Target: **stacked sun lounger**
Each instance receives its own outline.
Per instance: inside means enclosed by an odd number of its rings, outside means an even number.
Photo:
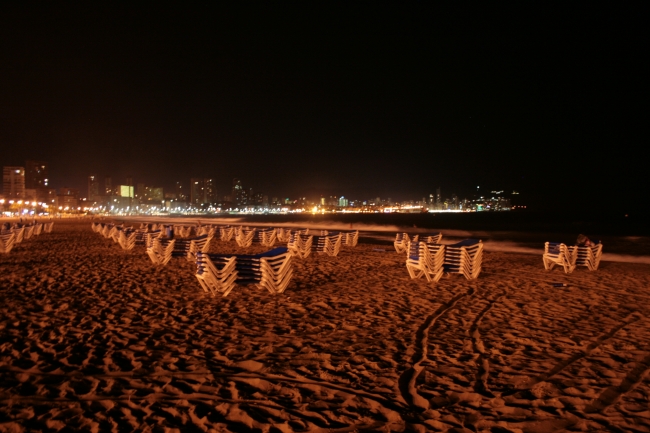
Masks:
[[[246,227],[240,227],[236,229],[235,235],[235,239],[237,243],[240,247],[249,247],[252,245],[253,239],[255,235],[255,229]]]
[[[295,256],[301,258],[305,258],[310,255],[312,250],[313,240],[313,235],[302,234],[300,231],[295,231],[291,233],[290,238],[287,244],[288,250]]]
[[[213,237],[206,234],[193,238],[175,239],[175,245],[172,252],[172,257],[184,257],[191,261],[195,261],[197,252],[207,252]]]
[[[359,231],[357,230],[356,230],[344,233],[344,236],[343,243],[347,246],[355,247],[358,243],[359,235]]]
[[[457,273],[463,275],[469,280],[476,279],[480,273],[482,264],[483,246],[481,240],[475,239],[467,239],[454,244],[445,246],[444,272],[449,273]]]
[[[264,253],[255,255],[240,255],[230,256],[198,252],[197,257],[197,270],[196,275],[199,282],[204,290],[214,295],[219,294],[226,297],[236,285],[255,284],[259,287],[265,289],[274,294],[278,294],[284,292],[290,282],[292,274],[291,258],[292,256],[286,247],[279,247]]]
[[[164,240],[158,237],[151,238],[151,243],[146,249],[147,254],[155,265],[164,266],[171,260],[176,240],[174,239],[168,240]]]
[[[565,273],[570,273],[575,269],[577,256],[578,252],[577,248],[570,248],[563,243],[546,242],[543,257],[543,263],[546,270],[551,270],[556,265],[561,265]]]
[[[263,229],[256,229],[253,238],[253,242],[260,243],[260,244],[268,247],[272,247],[275,243],[277,239],[277,232],[275,228],[267,228]]]
[[[192,233],[193,226],[174,225],[173,227],[174,233],[174,237],[179,237],[186,238],[191,236],[191,231]]]
[[[0,253],[9,253],[15,244],[16,238],[16,234],[13,232],[8,232],[10,233],[0,234]]]
[[[433,235],[426,235],[421,237],[423,237],[425,242],[429,244],[438,244],[441,242],[442,238],[442,233],[438,233]]]
[[[120,230],[118,233],[118,237],[117,241],[121,247],[125,250],[132,250],[136,244],[138,233],[136,230],[130,229],[132,230]]]
[[[48,233],[52,231],[53,222],[43,223],[35,221],[29,224],[12,223],[5,223],[0,229],[0,253],[8,253],[17,245],[21,243],[25,240],[28,240],[43,233]]]
[[[578,246],[574,247],[576,251],[576,266],[583,266],[587,268],[592,271],[597,270],[602,256],[602,249],[603,245],[600,243],[592,246]]]
[[[407,233],[397,233],[394,243],[394,246],[397,253],[408,253],[410,249],[411,242],[419,242],[419,235],[415,235],[411,239]]]
[[[279,227],[281,228],[276,228],[276,237],[278,242],[285,243],[290,241],[292,231],[290,229],[286,229]]]
[[[439,280],[443,274],[444,270],[445,254],[445,245],[435,243],[419,242],[412,242],[406,262],[406,266],[410,276],[413,279],[424,277],[430,282],[435,282]]]
[[[222,241],[231,241],[235,234],[235,227],[231,226],[221,226],[219,227],[218,227],[220,235],[219,239]]]
[[[326,235],[320,236],[314,236],[312,247],[313,252],[320,254],[326,254],[330,256],[337,256],[340,251],[342,243],[342,233],[335,233],[333,232]]]

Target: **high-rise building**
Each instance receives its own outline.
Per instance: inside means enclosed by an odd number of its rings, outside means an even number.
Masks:
[[[199,178],[192,178],[190,181],[190,203],[193,205],[199,205],[203,204],[204,190],[203,179]]]
[[[435,209],[440,210],[441,210],[443,205],[442,200],[441,193],[441,189],[439,186],[436,190],[436,198]]]
[[[134,193],[135,197],[136,198],[142,202],[144,202],[146,193],[146,188],[144,183],[138,183],[136,186]]]
[[[19,167],[5,166],[3,169],[3,193],[6,198],[14,198],[21,199],[25,198],[25,171],[24,167]]]
[[[108,196],[109,196],[113,195],[112,182],[112,181],[111,177],[107,176],[104,180],[105,190],[105,195]]]
[[[37,199],[41,201],[45,200],[49,186],[48,169],[48,163],[44,161],[26,160],[25,183],[25,188],[35,190]]]
[[[232,198],[233,204],[237,205],[241,205],[245,203],[244,197],[245,193],[241,182],[239,178],[234,178],[232,185]]]
[[[88,201],[92,203],[96,201],[100,195],[99,188],[99,181],[96,175],[90,175],[88,178]]]
[[[204,181],[204,199],[203,203],[210,204],[217,203],[218,200],[217,195],[217,191],[216,187],[214,183],[214,179],[206,178]]]
[[[178,201],[185,202],[187,199],[187,192],[185,188],[183,188],[183,186],[182,182],[178,181],[177,183],[176,181],[176,188],[175,195],[176,193],[176,198]]]

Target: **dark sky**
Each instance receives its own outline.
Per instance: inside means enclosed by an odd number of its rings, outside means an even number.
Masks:
[[[273,195],[342,194],[352,198],[381,197],[417,199],[441,187],[443,194],[471,195],[478,184],[482,190],[518,189],[527,203],[536,206],[573,205],[643,207],[647,178],[647,158],[640,152],[647,146],[648,102],[648,38],[643,11],[630,4],[599,8],[595,2],[557,8],[540,3],[511,7],[462,3],[453,9],[438,9],[425,2],[235,2],[237,6],[141,4],[43,2],[5,7],[0,15],[0,164],[22,166],[27,158],[50,161],[52,186],[78,187],[85,193],[87,175],[111,176],[119,184],[131,173],[135,182],[167,187],[191,177],[215,177],[220,195],[228,192],[233,177],[241,178],[245,186]]]

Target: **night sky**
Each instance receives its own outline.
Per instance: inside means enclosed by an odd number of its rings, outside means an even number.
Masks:
[[[219,195],[228,193],[233,177],[270,196],[339,195],[355,198],[419,199],[441,187],[443,195],[471,196],[475,190],[519,190],[522,201],[534,207],[586,207],[619,206],[623,209],[647,209],[647,159],[641,152],[648,144],[648,35],[643,11],[633,5],[573,4],[568,8],[538,3],[512,7],[463,3],[453,9],[432,7],[426,2],[361,2],[234,2],[238,6],[188,5],[81,3],[48,2],[3,6],[0,16],[0,165],[24,165],[26,158],[49,161],[53,187],[79,187],[85,196],[87,175],[111,176],[115,185],[131,174],[136,182],[169,188],[177,181],[189,182],[190,177],[215,177]]]

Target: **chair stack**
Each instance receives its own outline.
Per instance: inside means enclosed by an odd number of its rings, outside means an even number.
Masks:
[[[124,250],[132,250],[136,244],[138,233],[136,230],[130,229],[132,230],[120,230],[118,233],[118,237],[117,241]]]
[[[197,268],[196,277],[204,291],[213,295],[219,294],[224,297],[226,296],[234,289],[238,275],[236,268],[236,255],[229,258],[225,257],[215,257],[211,259],[208,253],[198,252],[196,258]]]
[[[569,248],[563,243],[546,242],[543,257],[544,266],[546,270],[551,270],[555,265],[559,265],[563,267],[565,273],[569,274],[575,269],[578,250],[575,248]]]
[[[206,235],[213,237],[215,236],[217,228],[216,227],[211,225],[206,225],[208,226],[202,226],[196,227],[196,232],[197,236]]]
[[[235,227],[229,226],[220,226],[219,229],[220,236],[220,240],[224,241],[228,241],[232,240],[235,234]]]
[[[290,253],[300,258],[305,258],[310,255],[312,249],[313,241],[313,235],[301,234],[301,231],[295,231],[291,233],[290,238],[287,244],[287,247]]]
[[[268,228],[266,229],[256,229],[253,237],[253,241],[259,243],[264,246],[271,247],[275,244],[277,237],[277,232],[275,228]]]
[[[191,232],[193,227],[191,226],[174,225],[174,235],[179,237],[186,238],[191,236]]]
[[[154,237],[151,241],[151,245],[147,246],[146,250],[147,254],[155,265],[164,266],[171,260],[176,241],[175,239],[169,240],[164,240],[158,237]]]
[[[279,228],[276,228],[276,237],[277,241],[282,243],[289,242],[290,236],[291,236],[291,232],[289,229],[285,229],[281,227],[277,227]]]
[[[344,244],[347,246],[355,247],[358,243],[359,235],[359,230],[355,230],[345,233],[344,238]]]
[[[469,280],[476,279],[480,273],[481,269],[483,252],[483,245],[481,240],[473,239],[467,239],[454,244],[445,246],[444,271],[448,273],[458,273],[463,275]]]
[[[256,284],[258,287],[266,289],[273,294],[278,294],[284,292],[290,282],[292,275],[291,254],[286,247],[279,247],[267,252],[255,255],[243,255],[227,256],[215,254],[210,254],[199,252],[197,256],[197,271],[196,276],[204,290],[214,295],[218,293],[226,297],[236,285]]]
[[[24,232],[23,239],[25,240],[29,240],[32,236],[34,233],[35,229],[35,225],[27,225],[29,226],[24,226]]]
[[[41,223],[35,221],[27,225],[16,223],[11,224],[9,223],[4,223],[0,229],[0,253],[7,253],[18,244],[33,237],[38,236],[44,232],[48,233],[52,231],[53,222],[45,223]]]
[[[428,235],[425,237],[425,242],[429,244],[438,244],[441,242],[442,238],[442,233],[437,233],[439,234],[432,235]]]
[[[196,260],[196,256],[198,252],[208,252],[212,237],[206,234],[193,238],[179,239],[175,239],[175,245],[172,254],[173,257],[185,257],[187,260],[192,261]]]
[[[249,247],[252,245],[253,239],[255,235],[255,229],[245,228],[246,227],[241,227],[236,230],[235,237],[237,244],[241,247]]]
[[[408,253],[410,249],[411,242],[419,242],[419,235],[414,235],[412,240],[407,233],[397,233],[396,238],[394,242],[394,246],[397,253]]]
[[[436,282],[440,279],[444,272],[445,252],[445,245],[437,244],[429,244],[425,242],[412,242],[406,262],[406,266],[410,276],[413,279],[424,277],[430,282]]]
[[[163,235],[163,231],[160,229],[154,231],[148,232],[142,234],[142,242],[147,248],[152,246],[153,244],[153,240],[156,239],[161,239]],[[138,244],[138,242],[135,243]]]
[[[16,234],[13,232],[6,233],[0,234],[0,253],[9,253],[14,246],[16,242]]]
[[[599,243],[599,244],[592,246],[573,247],[577,250],[576,253],[576,266],[585,266],[591,271],[597,270],[602,256],[602,249],[603,245]]]
[[[314,236],[315,240],[312,246],[313,252],[320,254],[326,254],[330,256],[337,256],[340,251],[342,243],[342,233],[332,233],[322,236]]]

